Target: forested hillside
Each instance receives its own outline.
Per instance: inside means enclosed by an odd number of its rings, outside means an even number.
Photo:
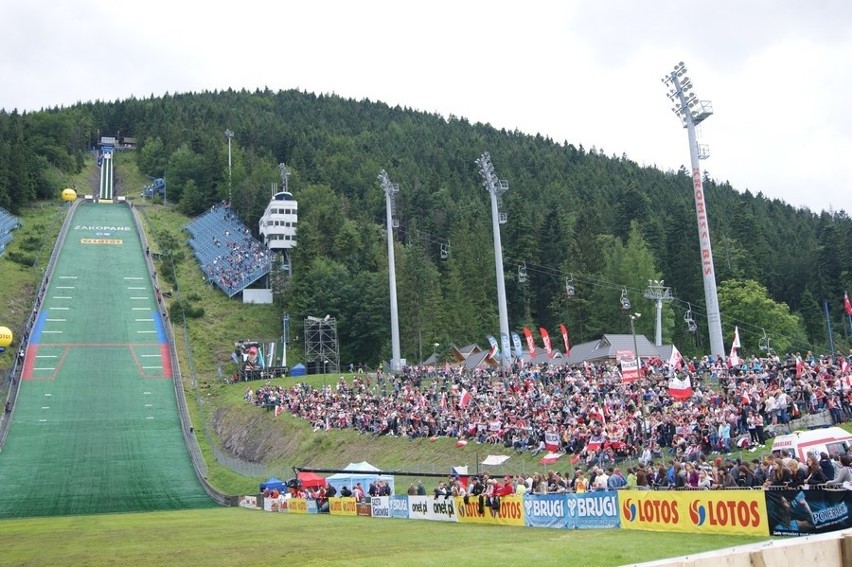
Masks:
[[[229,196],[239,217],[255,230],[274,183],[280,183],[278,164],[284,161],[291,173],[289,187],[300,204],[298,243],[293,262],[294,275],[276,299],[293,320],[328,314],[337,317],[342,361],[375,364],[390,353],[389,311],[384,196],[376,177],[383,168],[399,187],[396,262],[403,357],[415,362],[450,344],[485,343],[485,335],[498,333],[490,204],[474,159],[489,151],[498,176],[510,183],[501,205],[509,220],[502,228],[510,326],[554,329],[565,322],[574,343],[597,338],[604,332],[628,332],[629,322],[618,301],[625,289],[634,310],[644,313],[635,329],[653,338],[653,302],[642,298],[649,279],[664,279],[676,298],[665,306],[664,341],[673,341],[688,355],[708,351],[692,183],[686,170],[667,172],[637,165],[626,156],[607,156],[604,149],[584,148],[581,140],[559,141],[379,103],[292,91],[237,92],[229,91],[89,103],[32,113],[0,112],[0,205],[15,214],[33,200],[55,198],[100,135],[132,136],[140,141],[136,154],[141,173],[168,179],[168,200],[190,217]],[[846,212],[799,209],[713,181],[711,160],[705,184],[726,343],[737,324],[747,353],[756,351],[764,330],[777,351],[828,349],[823,301],[828,301],[836,347],[848,347],[848,330],[842,317],[843,291],[852,286],[852,222]],[[699,331],[690,334],[683,318],[690,307]],[[232,130],[232,172],[229,178],[226,129]],[[566,283],[573,283],[576,295],[566,297]]]

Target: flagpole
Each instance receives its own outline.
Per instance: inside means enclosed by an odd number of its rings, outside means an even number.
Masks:
[[[828,301],[824,299],[824,307],[827,329],[829,343],[830,354],[833,358],[835,351],[829,315]]]

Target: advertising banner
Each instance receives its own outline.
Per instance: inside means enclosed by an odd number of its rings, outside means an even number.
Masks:
[[[766,502],[763,491],[736,490],[726,491],[660,491],[618,491],[619,508],[622,528],[695,533],[710,533],[766,536],[768,532]]]
[[[319,513],[319,510],[317,505],[317,501],[314,499],[307,499],[306,503],[307,507],[307,513],[311,514],[315,514]]]
[[[845,490],[767,490],[765,495],[770,535],[776,536],[797,536],[828,532],[852,527],[849,515],[850,492]]]
[[[425,496],[416,496],[407,496],[408,510],[408,517],[411,519],[422,520],[426,520],[428,511],[431,506],[431,499],[434,497]]]
[[[264,511],[271,512],[288,512],[288,507],[287,500],[282,495],[277,498],[264,498],[263,503]]]
[[[428,500],[428,509],[426,515],[426,519],[434,521],[457,522],[456,507],[453,497],[446,498],[442,496],[440,497],[426,497]]]
[[[536,527],[561,528],[567,527],[566,494],[525,494],[523,497],[523,502],[525,522],[527,526]]]
[[[618,493],[614,491],[605,491],[601,492],[590,492],[579,494],[568,494],[566,504],[567,515],[566,520],[566,527],[570,529],[585,529],[616,528],[620,526],[620,521],[618,505]]]
[[[372,507],[370,502],[360,502],[356,504],[356,514],[359,516],[371,517]]]
[[[390,514],[391,518],[409,518],[409,511],[408,496],[393,496],[389,498]]]
[[[371,506],[371,516],[377,518],[390,518],[390,497],[386,496],[379,496],[377,497],[372,497],[370,502]]]
[[[252,508],[258,508],[257,500],[257,496],[241,496],[238,503],[239,507]]]
[[[295,514],[308,514],[308,500],[303,498],[290,498],[288,501],[288,512]]]
[[[352,497],[334,497],[329,499],[329,510],[332,515],[336,515],[355,516],[357,513],[356,500]]]
[[[524,526],[524,504],[521,496],[506,496],[499,498],[499,504],[497,508],[487,506],[484,502],[480,507],[479,498],[471,496],[466,498],[455,496],[454,501],[459,523],[473,523],[497,525],[503,525]]]

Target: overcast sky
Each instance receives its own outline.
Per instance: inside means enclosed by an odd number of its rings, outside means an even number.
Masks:
[[[537,2],[459,0],[407,1],[229,1],[149,0],[138,3],[98,0],[63,0],[35,2],[0,0],[0,108],[28,110],[92,101],[231,88],[297,89],[383,102],[553,138],[668,170],[690,164],[687,134],[673,114],[661,79],[678,61],[685,61],[699,98],[712,101],[714,112],[699,128],[699,142],[710,146],[710,158],[701,163],[713,179],[800,207],[852,211],[852,176],[842,168],[852,160],[852,5],[848,0],[718,0],[711,2],[614,0]]]

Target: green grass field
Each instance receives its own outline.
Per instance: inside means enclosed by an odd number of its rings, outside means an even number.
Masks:
[[[694,553],[760,541],[749,537],[701,535],[687,537],[683,534],[606,530],[576,531],[450,524],[424,521],[268,513],[242,509],[201,510],[14,520],[0,521],[0,562],[4,565],[166,565],[243,566],[292,564],[299,565],[407,565],[440,566],[448,565],[483,566],[527,564],[541,566],[581,563],[585,567],[620,565]]]

